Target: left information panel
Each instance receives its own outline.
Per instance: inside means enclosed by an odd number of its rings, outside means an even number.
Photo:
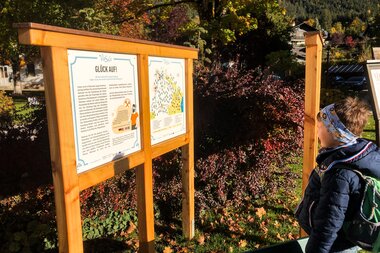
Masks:
[[[68,58],[72,104],[73,119],[76,151],[77,172],[80,173],[125,156],[134,152],[141,150],[140,132],[138,80],[137,69],[137,56],[135,55],[109,53],[72,50],[68,50]]]

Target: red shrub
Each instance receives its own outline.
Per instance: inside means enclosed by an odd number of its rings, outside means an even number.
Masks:
[[[216,207],[229,204],[239,205],[246,199],[253,197],[258,197],[265,192],[276,189],[276,183],[271,180],[272,169],[274,165],[283,166],[289,154],[297,152],[302,145],[303,99],[303,89],[300,82],[289,83],[279,80],[275,80],[269,75],[258,70],[240,70],[238,64],[224,70],[219,64],[211,69],[196,69],[197,76],[195,80],[194,101],[195,144],[196,160],[195,192],[197,212],[204,208]],[[172,219],[181,213],[181,150],[176,150],[154,160],[153,164],[154,184],[154,199],[156,216],[164,220]],[[111,209],[116,211],[136,207],[135,180],[135,173],[131,171],[81,193],[82,211],[84,215],[104,215]]]

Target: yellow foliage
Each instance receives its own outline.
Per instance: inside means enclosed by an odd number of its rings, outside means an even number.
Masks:
[[[335,51],[334,57],[335,59],[339,59],[344,58],[344,54],[338,51],[336,53]]]
[[[245,248],[247,245],[247,241],[245,240],[240,240],[239,243],[239,248]]]
[[[171,253],[174,251],[171,249],[172,248],[168,246],[164,248],[163,253]]]

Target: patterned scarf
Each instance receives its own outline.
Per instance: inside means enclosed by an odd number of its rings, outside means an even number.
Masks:
[[[340,120],[336,113],[334,108],[334,104],[330,104],[321,110],[320,115],[321,120],[328,130],[334,137],[337,141],[341,142],[343,145],[348,144],[353,144],[357,142],[356,139],[359,137],[354,134],[348,129],[345,126]]]

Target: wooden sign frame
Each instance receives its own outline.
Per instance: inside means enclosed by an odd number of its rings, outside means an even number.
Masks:
[[[376,135],[376,143],[379,147],[380,141],[380,128],[379,130],[380,120],[380,60],[367,60],[366,65],[365,74],[369,83],[369,90],[372,96],[371,97],[372,106],[375,113],[374,114],[375,121]]]
[[[20,44],[40,46],[44,72],[45,90],[53,180],[54,184],[59,246],[59,252],[65,252],[78,253],[83,252],[83,245],[79,195],[80,191],[86,189],[129,169],[136,168],[136,176],[138,207],[139,252],[154,252],[154,222],[153,199],[152,159],[177,148],[181,148],[183,164],[182,173],[183,194],[182,207],[182,222],[184,236],[190,239],[194,236],[194,177],[193,102],[193,60],[198,58],[198,51],[192,48],[184,47],[101,34],[33,23],[20,23],[13,26],[18,29]],[[139,100],[140,104],[141,150],[114,161],[108,162],[93,169],[78,174],[74,140],[73,119],[68,63],[68,50],[78,50],[113,53],[132,54],[137,55],[138,80]],[[148,56],[184,59],[185,67],[186,98],[185,102],[186,112],[186,132],[180,135],[151,146],[150,108],[149,99]]]
[[[372,58],[376,60],[379,60],[380,58],[380,47],[372,47]]]

